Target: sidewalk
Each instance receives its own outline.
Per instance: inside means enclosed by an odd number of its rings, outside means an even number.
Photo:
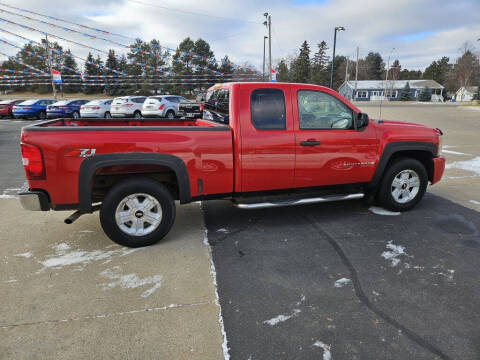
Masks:
[[[0,300],[2,304],[0,315],[0,359],[76,359],[80,358],[163,359],[223,359],[221,330],[219,320],[219,311],[210,269],[210,255],[207,246],[203,244],[204,228],[201,210],[197,204],[177,207],[176,225],[167,237],[155,246],[141,249],[127,249],[112,243],[103,233],[98,220],[98,214],[83,216],[72,225],[65,225],[62,220],[69,214],[62,212],[37,213],[24,211],[16,199],[0,199],[0,249],[3,259],[0,268]]]

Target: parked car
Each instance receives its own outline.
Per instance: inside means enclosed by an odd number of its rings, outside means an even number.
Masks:
[[[122,97],[118,97],[113,100],[111,106],[111,113],[112,117],[132,117],[138,119],[142,117],[142,106],[146,98],[145,96],[126,96]]]
[[[148,97],[143,104],[141,112],[143,117],[160,117],[164,118],[173,119],[178,115],[178,106],[180,102],[187,102],[189,101],[181,96],[173,95],[159,95]]]
[[[55,102],[55,99],[33,99],[31,100],[27,100],[15,105],[14,106],[12,112],[15,118],[23,119],[28,118],[46,119],[46,110],[47,106]]]
[[[26,100],[2,100],[4,101],[0,101],[0,117],[6,117],[10,118],[13,117],[12,110],[13,112],[13,106],[22,102]]]
[[[99,99],[97,100],[93,100],[88,102],[80,107],[80,116],[83,118],[112,118],[110,110],[112,102],[112,99]]]
[[[422,198],[429,183],[434,185],[441,179],[445,166],[445,159],[441,154],[441,131],[427,126],[399,121],[374,120],[336,92],[328,88],[309,84],[251,82],[221,84],[209,90],[206,99],[229,100],[205,107],[204,118],[185,121],[175,126],[160,122],[154,125],[148,122],[109,126],[90,120],[55,121],[22,127],[21,152],[29,190],[19,194],[22,205],[29,210],[77,210],[64,222],[71,223],[84,214],[100,209],[100,222],[106,234],[116,243],[131,247],[151,245],[161,239],[170,231],[175,219],[175,199],[184,204],[199,200],[224,199],[243,209],[250,209],[366,198],[379,203],[390,211],[406,211],[416,206]]]
[[[80,107],[89,101],[88,100],[80,99],[70,99],[66,100],[62,100],[47,106],[47,118],[72,118],[76,119],[80,118]]]

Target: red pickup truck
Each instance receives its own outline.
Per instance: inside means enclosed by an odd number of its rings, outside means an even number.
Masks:
[[[432,185],[439,181],[444,171],[445,160],[440,154],[440,130],[412,123],[373,120],[337,93],[327,88],[308,84],[272,83],[224,83],[210,88],[206,95],[202,119],[182,120],[118,119],[111,120],[57,119],[23,127],[21,137],[22,159],[29,187],[19,196],[24,208],[31,210],[78,210],[65,221],[70,223],[83,214],[99,210],[102,228],[111,239],[121,245],[136,247],[153,244],[168,233],[174,222],[176,200],[183,204],[198,200],[229,199],[238,207],[247,209],[352,199],[367,197],[394,211],[407,211],[421,200],[429,181]]]

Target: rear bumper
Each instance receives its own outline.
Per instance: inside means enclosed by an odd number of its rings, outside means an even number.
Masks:
[[[72,117],[72,113],[60,112],[47,112],[47,118],[70,118]]]
[[[27,191],[18,194],[19,196],[20,202],[23,208],[27,210],[34,211],[46,211],[50,210],[48,198],[47,194],[41,191]]]
[[[433,158],[433,175],[431,183],[432,185],[440,181],[445,169],[445,159],[442,155],[437,157]]]

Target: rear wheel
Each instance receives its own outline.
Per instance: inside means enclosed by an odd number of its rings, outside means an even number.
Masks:
[[[79,113],[76,111],[75,110],[72,114],[72,117],[75,119],[79,119],[80,117]]]
[[[396,161],[387,169],[382,180],[379,191],[379,199],[382,206],[391,211],[407,211],[417,205],[425,193],[428,182],[428,177],[427,172],[422,163],[414,159],[404,158]]]
[[[104,117],[107,119],[111,119],[112,117],[110,113],[111,112],[106,111],[108,112],[105,112]]]
[[[139,111],[135,111],[134,113],[134,117],[135,119],[139,119],[142,118],[141,112]]]
[[[120,245],[131,247],[141,247],[151,245],[162,239],[170,230],[173,225],[175,217],[175,204],[172,195],[165,186],[151,179],[141,177],[126,180],[117,184],[108,192],[101,205],[100,218],[102,228],[110,239]]]
[[[38,112],[37,118],[41,120],[45,120],[46,116],[46,115],[45,111],[41,110],[40,112],[39,110],[39,114]]]
[[[174,111],[170,110],[168,112],[167,110],[166,117],[168,119],[173,120],[175,118],[175,114]]]

